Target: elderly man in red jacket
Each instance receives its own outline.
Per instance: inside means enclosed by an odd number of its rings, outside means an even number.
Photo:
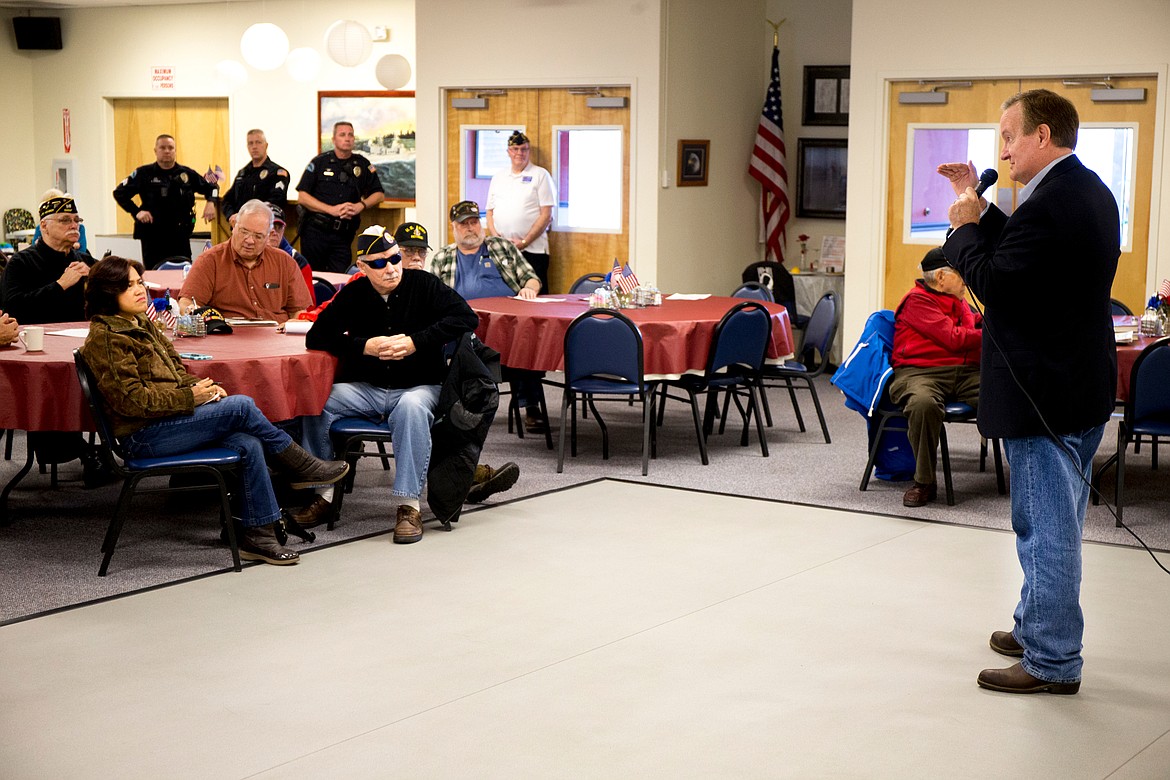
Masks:
[[[964,299],[966,288],[963,278],[948,262],[940,248],[927,253],[920,265],[923,276],[900,302],[895,314],[895,334],[892,361],[894,373],[889,390],[891,401],[904,407],[909,429],[908,435],[916,460],[914,483],[904,494],[903,505],[909,507],[922,506],[936,498],[936,456],[946,403],[961,402],[976,407],[979,394],[982,317],[974,312]]]

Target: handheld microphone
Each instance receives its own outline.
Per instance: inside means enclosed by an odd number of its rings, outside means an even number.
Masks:
[[[976,197],[981,197],[988,188],[997,182],[998,178],[998,172],[994,169],[990,168],[984,170],[981,174],[978,184],[975,188],[975,193]]]

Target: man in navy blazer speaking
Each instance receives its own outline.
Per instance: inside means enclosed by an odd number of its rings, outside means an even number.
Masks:
[[[1080,119],[1072,102],[1048,90],[1029,90],[1005,101],[999,127],[1003,144],[1000,159],[1009,163],[1011,179],[1023,185],[1011,217],[980,199],[973,188],[979,180],[971,163],[947,163],[937,169],[950,180],[958,197],[947,212],[953,229],[942,250],[985,306],[978,425],[983,436],[1002,438],[1011,468],[1012,523],[1024,580],[1012,630],[993,632],[990,643],[993,650],[1022,660],[1007,669],[986,669],[977,677],[980,687],[1011,693],[1076,694],[1081,683],[1083,618],[1079,603],[1082,529],[1087,506],[1093,457],[1113,408],[1116,385],[1116,357],[1110,305],[1111,288],[1119,256],[1120,227],[1117,201],[1103,182],[1074,155]],[[1044,305],[1055,299],[1066,313],[1059,334],[1044,326]]]

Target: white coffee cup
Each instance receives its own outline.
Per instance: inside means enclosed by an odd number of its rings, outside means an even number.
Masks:
[[[44,350],[44,338],[45,332],[43,327],[37,326],[28,326],[19,332],[19,339],[27,351],[32,352],[39,352]]]

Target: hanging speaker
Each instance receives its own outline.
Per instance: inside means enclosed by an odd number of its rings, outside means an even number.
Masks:
[[[63,50],[60,17],[13,17],[12,20],[17,46],[21,50]]]

